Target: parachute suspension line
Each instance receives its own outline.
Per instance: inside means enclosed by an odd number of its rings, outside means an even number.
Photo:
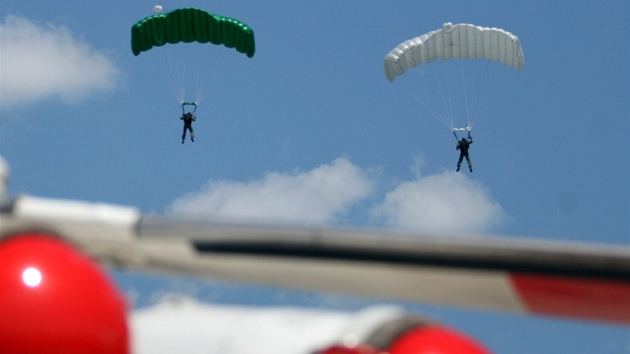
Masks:
[[[154,55],[158,56],[157,60],[149,66],[154,70],[156,75],[161,79],[162,83],[174,96],[179,103],[183,102],[183,85],[181,81],[182,76],[177,74],[173,68],[173,64],[171,61],[164,45],[165,43],[157,44],[160,48]],[[153,37],[152,33],[142,27],[141,28],[142,33],[148,36]],[[166,74],[166,78],[164,77],[164,73]],[[179,76],[180,80],[176,78]],[[162,36],[158,37],[162,39]],[[153,62],[149,60],[150,63]]]
[[[437,105],[434,105],[434,107],[432,107],[415,94],[412,94],[414,98],[422,104],[433,117],[434,118],[450,130],[453,130],[453,126],[452,121],[450,125],[448,121],[447,118],[446,120],[444,114],[437,111],[435,109]]]
[[[214,69],[219,59],[223,52],[222,50],[212,50],[213,57],[209,65],[198,65],[203,68],[201,74],[197,83],[197,102],[201,102],[213,82],[215,70]],[[208,58],[208,53],[200,50],[199,55],[198,62],[203,63],[207,62]],[[233,32],[228,42],[237,42],[237,33]]]
[[[206,66],[202,66],[199,72],[199,74],[196,78],[196,82],[195,86],[196,90],[195,99],[196,102],[200,102],[203,98],[204,94],[204,91],[207,85],[206,84],[206,80],[209,80],[209,76],[207,72]]]
[[[434,118],[444,125],[449,129],[453,128],[447,124],[441,117],[439,113],[437,112],[424,101],[417,96],[416,94],[412,94],[414,98],[420,102],[429,112]]]
[[[420,73],[429,88],[432,99],[436,107],[437,112],[430,110],[434,116],[451,130],[454,128],[454,122],[452,114],[452,109],[448,109],[446,103],[437,93],[432,81],[422,70]],[[425,103],[425,107],[429,108],[428,107]]]
[[[448,96],[445,99],[446,108],[448,108],[447,113],[448,120],[451,127],[455,127],[455,115],[453,107],[454,107],[453,102],[453,95],[452,88],[450,84],[451,80],[447,80],[447,82],[446,91]]]
[[[166,72],[168,79],[166,84],[177,100],[180,104],[184,102],[184,93],[183,74],[179,68],[174,68],[174,65],[169,58],[164,47],[160,47],[160,52],[162,56],[162,62],[163,71]]]
[[[460,71],[462,83],[462,87],[465,106],[466,117],[467,121],[467,127],[470,128],[471,122],[471,108],[469,105],[469,99],[468,101],[469,96],[468,87],[466,81],[466,76],[464,72],[464,67],[463,63],[460,62]]]
[[[480,104],[480,98],[483,90],[487,75],[490,61],[487,61],[484,68],[481,82],[477,91],[477,96],[474,103],[472,107],[472,111],[468,115],[468,127],[472,128],[476,121],[478,117],[479,108]]]
[[[177,45],[172,48],[177,49],[174,55],[177,58],[176,61],[181,64],[178,66],[179,90],[181,94],[180,103],[188,102],[186,98],[186,87],[188,87],[190,83],[188,70],[188,66],[193,56],[192,49],[187,45]],[[191,70],[191,73],[194,74],[195,70]],[[198,64],[193,64],[193,68]]]
[[[181,100],[184,101],[186,100],[186,96],[187,78],[188,60],[189,54],[187,49],[183,51],[183,53],[184,57],[177,62],[181,63],[179,74],[180,84]],[[179,46],[182,47],[188,47],[186,46]]]
[[[213,53],[212,58],[210,65],[200,65],[201,69],[198,78],[197,76],[196,91],[196,102],[199,103],[203,100],[210,87],[213,82],[214,77],[215,68],[219,57],[221,53],[221,50],[212,50]],[[198,56],[199,63],[204,63],[207,59],[205,53],[199,47]]]

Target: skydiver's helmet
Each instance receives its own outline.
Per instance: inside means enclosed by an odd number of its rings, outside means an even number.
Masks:
[[[467,139],[463,138],[462,137],[461,142],[466,142],[466,140]]]

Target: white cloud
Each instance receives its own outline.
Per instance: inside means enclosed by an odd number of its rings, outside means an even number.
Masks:
[[[87,97],[95,92],[114,88],[119,76],[119,71],[107,56],[95,50],[86,42],[78,38],[67,28],[50,24],[43,26],[18,16],[7,16],[0,25],[0,53],[1,101],[4,107],[58,96],[65,102],[76,102]]]
[[[373,209],[373,215],[383,219],[386,224],[397,228],[422,230],[443,231],[481,232],[488,231],[506,220],[506,215],[501,206],[493,199],[484,185],[468,178],[462,173],[448,171],[440,174],[425,176],[419,176],[416,180],[401,183],[394,189],[386,194],[383,202]]]
[[[331,223],[350,208],[353,203],[369,195],[373,189],[373,183],[366,172],[354,165],[347,158],[338,158],[330,164],[322,165],[308,172],[287,174],[275,173],[268,173],[261,179],[246,183],[227,181],[210,181],[200,191],[188,194],[174,201],[169,208],[174,213],[218,216],[303,223]]]
[[[308,172],[283,174],[277,173],[267,173],[263,178],[245,183],[230,181],[210,181],[200,190],[176,199],[168,208],[172,213],[193,215],[226,217],[247,220],[278,221],[307,224],[330,224],[336,222],[360,200],[374,198],[375,180],[363,169],[353,164],[347,158],[338,158],[330,164],[322,165]],[[415,180],[402,182],[385,194],[379,203],[362,211],[373,218],[372,223],[400,229],[446,232],[487,232],[500,225],[509,218],[482,183],[469,178],[464,174],[449,171],[425,176],[420,175],[422,160],[420,159],[412,169],[418,174]]]

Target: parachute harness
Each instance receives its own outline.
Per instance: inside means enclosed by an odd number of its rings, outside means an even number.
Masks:
[[[186,114],[185,107],[186,106],[194,106],[194,108],[191,113],[194,115],[198,106],[199,105],[195,102],[182,102],[181,105],[183,114]]]
[[[467,136],[469,140],[471,136],[471,131],[473,129],[469,126],[465,127],[467,128],[453,128],[452,131],[454,135],[456,140],[459,141],[459,139],[456,132],[459,131],[464,132],[462,131],[467,131]]]

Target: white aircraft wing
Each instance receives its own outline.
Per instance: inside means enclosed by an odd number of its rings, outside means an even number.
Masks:
[[[155,215],[143,215],[135,209],[109,205],[26,197],[19,197],[4,208],[1,215],[2,237],[41,231],[58,236],[78,246],[94,257],[110,265],[140,270],[161,271],[236,281],[405,300],[523,313],[565,316],[607,322],[630,324],[630,247],[584,243],[554,242],[513,237],[407,234],[381,230],[338,229],[321,227],[284,227],[225,223],[194,219],[181,219]]]

